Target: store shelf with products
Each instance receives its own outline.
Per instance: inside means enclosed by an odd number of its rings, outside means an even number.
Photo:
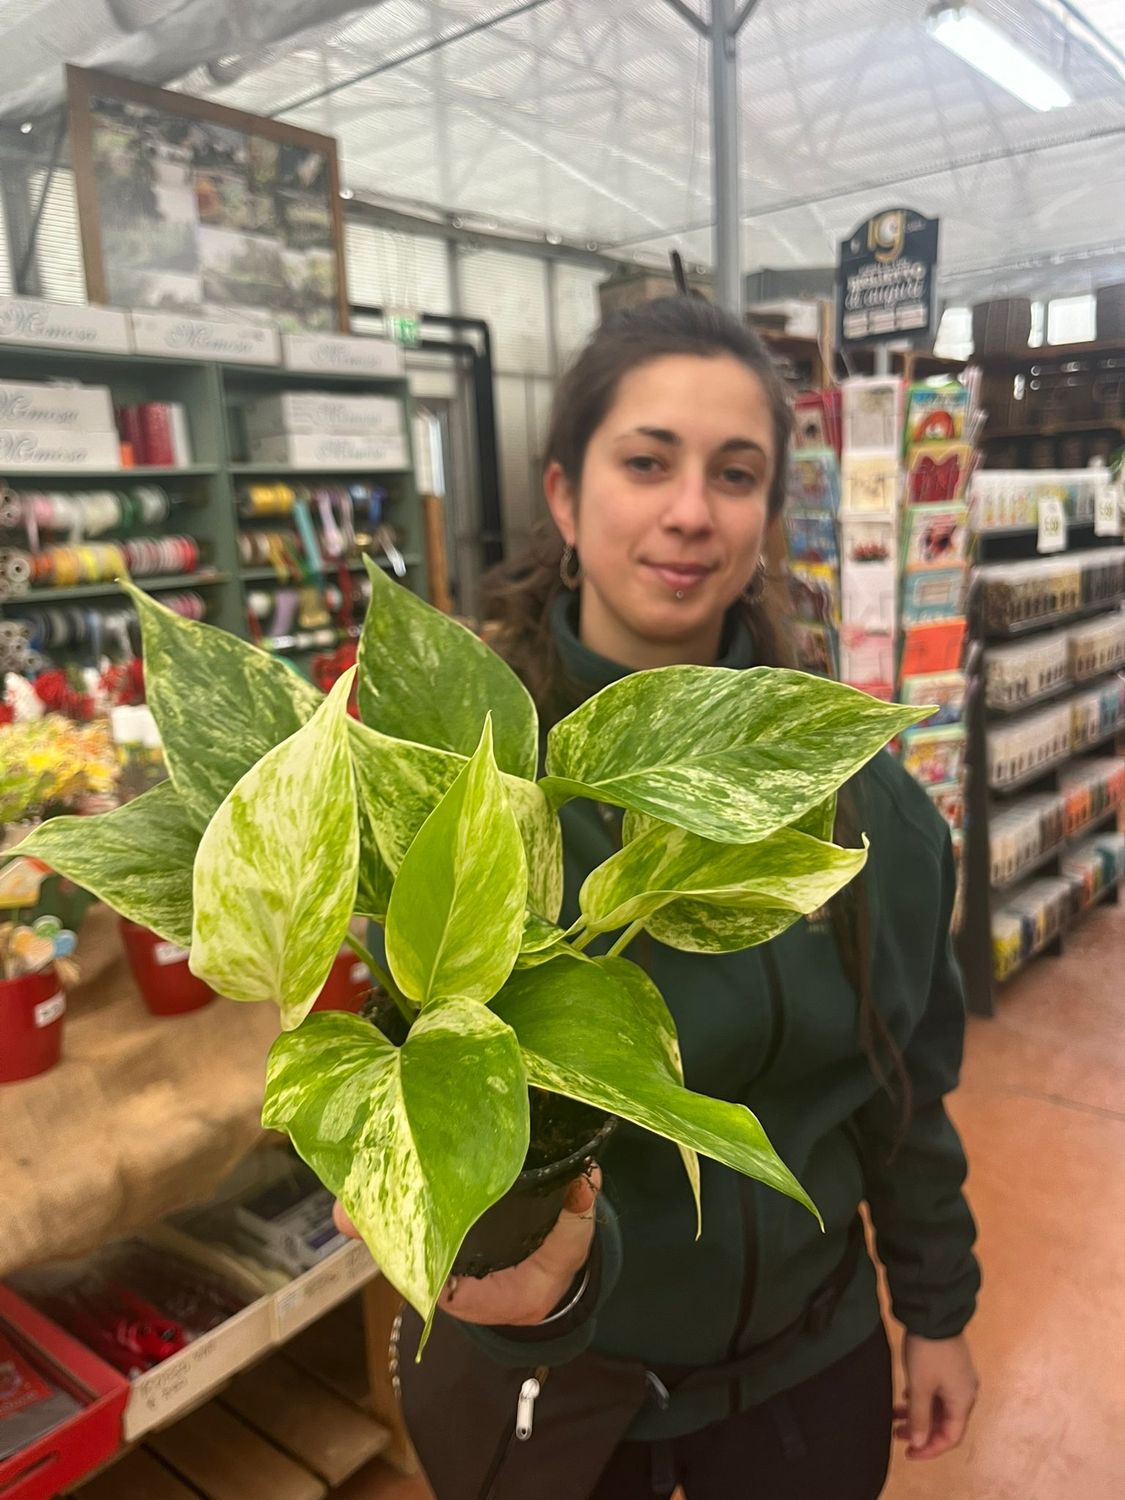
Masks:
[[[981,439],[988,468],[1017,468],[1084,467],[1096,459],[1107,460],[1125,436],[1125,340],[1095,340],[1071,345],[1045,345],[1016,352],[974,355],[973,363],[980,371],[983,403],[990,417]]]
[[[1062,551],[1040,554],[1036,547],[1042,534],[1028,514],[1020,528],[997,527],[1006,506],[1036,508],[1044,494],[1066,513],[1090,505],[1107,475],[1001,475],[986,470],[974,477],[970,506],[975,561],[970,609],[972,679],[967,699],[968,748],[965,918],[959,940],[969,1006],[980,1015],[993,1013],[995,986],[1044,951],[1060,952],[1074,912],[1047,939],[1029,941],[1025,905],[1065,898],[1065,868],[1079,840],[1094,832],[1107,839],[1125,804],[1125,759],[1108,753],[1125,733],[1125,685],[1119,673],[1125,662],[1125,553],[1120,536],[1065,524]],[[1016,964],[1012,956],[1017,926],[1022,934]]]
[[[357,549],[343,563],[353,574],[362,572],[361,550],[381,557],[410,588],[427,597],[426,532],[412,470],[410,406],[405,379],[301,372],[282,368],[227,366],[206,362],[0,344],[0,379],[41,422],[68,420],[68,441],[90,429],[90,450],[120,452],[122,444],[170,443],[191,461],[112,468],[99,461],[84,467],[0,468],[0,620],[14,621],[20,639],[0,641],[0,670],[37,670],[41,664],[91,669],[99,652],[127,647],[119,624],[131,608],[113,581],[127,570],[144,589],[165,594],[199,588],[203,617],[244,639],[252,634],[246,588],[276,575],[274,568],[255,576],[239,553],[240,491],[308,483],[315,494],[334,485],[350,490],[365,481],[381,486],[381,528],[373,540],[357,525]],[[253,459],[244,418],[251,408],[258,413],[254,441],[284,447],[318,440],[313,433],[268,432],[271,409],[286,414],[316,400],[342,417],[330,441],[386,460],[300,467]],[[80,605],[85,614],[54,620],[53,630],[30,632],[35,612]],[[301,585],[322,591],[339,566],[337,547]],[[344,432],[355,409],[375,424],[375,435]],[[75,409],[57,416],[56,409],[69,400]]]

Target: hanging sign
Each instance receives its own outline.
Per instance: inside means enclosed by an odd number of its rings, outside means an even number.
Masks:
[[[841,346],[885,340],[931,336],[935,333],[935,293],[939,222],[905,208],[885,210],[857,226],[856,230],[839,244],[837,271],[837,339]]]

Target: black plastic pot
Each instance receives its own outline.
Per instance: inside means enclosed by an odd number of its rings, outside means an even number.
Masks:
[[[604,1117],[597,1131],[569,1155],[555,1162],[523,1170],[505,1196],[492,1205],[471,1228],[452,1267],[452,1274],[479,1278],[518,1263],[538,1249],[558,1220],[570,1185],[587,1171],[617,1126],[617,1117]]]
[[[552,1094],[553,1109],[562,1116],[561,1133],[576,1144],[556,1159],[543,1162],[533,1137],[527,1160],[537,1163],[524,1169],[505,1195],[486,1211],[467,1234],[452,1268],[453,1275],[479,1278],[519,1263],[539,1248],[557,1221],[571,1183],[589,1169],[619,1123],[615,1116],[604,1116],[589,1106]],[[360,1012],[398,1046],[404,1041],[408,1032],[399,1012],[385,997],[374,991]]]

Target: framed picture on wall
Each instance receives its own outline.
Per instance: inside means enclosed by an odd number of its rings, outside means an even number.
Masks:
[[[102,72],[67,66],[69,129],[88,295],[91,302],[267,323],[286,331],[349,330],[336,142],[334,138],[171,91],[161,90]]]

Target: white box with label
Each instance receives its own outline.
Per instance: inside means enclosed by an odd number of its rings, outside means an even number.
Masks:
[[[283,1343],[345,1299],[378,1274],[378,1268],[366,1246],[361,1241],[352,1241],[275,1293],[270,1304],[274,1342]]]
[[[383,339],[343,335],[290,333],[283,335],[283,364],[291,370],[342,374],[378,378],[401,378],[406,368],[402,346]]]
[[[40,428],[0,428],[0,470],[108,471],[121,468],[119,441],[116,431],[86,432],[72,432],[59,428]]]
[[[282,434],[351,435],[389,437],[401,434],[404,420],[402,403],[394,397],[341,394],[313,391],[283,393],[247,403],[243,408],[247,436],[251,440]]]
[[[263,325],[222,321],[176,314],[134,311],[131,315],[134,346],[137,353],[175,358],[261,365],[276,365],[279,360],[279,342],[276,330]]]
[[[353,470],[388,471],[409,468],[409,458],[404,432],[393,436],[360,436],[344,434],[276,434],[255,439],[250,442],[250,458],[252,462],[311,472]]]
[[[130,353],[131,345],[128,316],[125,312],[115,309],[16,297],[0,297],[0,342],[88,350],[98,353]]]
[[[268,1351],[274,1344],[271,1299],[262,1297],[209,1332],[195,1339],[185,1349],[134,1379],[122,1424],[123,1439],[129,1443],[155,1427],[164,1426],[211,1394],[229,1378]]]
[[[105,386],[53,385],[36,382],[0,382],[0,428],[61,429],[74,432],[114,432],[115,428],[110,392]]]

